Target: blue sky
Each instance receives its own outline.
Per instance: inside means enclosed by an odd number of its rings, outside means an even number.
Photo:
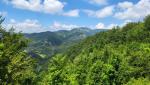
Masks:
[[[139,21],[143,19],[146,15],[150,14],[150,0],[1,0],[0,3],[0,15],[3,15],[6,19],[4,25],[7,29],[13,26],[16,30],[17,31],[21,31],[27,33],[28,33],[47,31],[68,30],[79,27],[88,27],[94,29],[111,29],[112,27],[117,25],[122,26],[126,23],[128,22],[135,21]]]

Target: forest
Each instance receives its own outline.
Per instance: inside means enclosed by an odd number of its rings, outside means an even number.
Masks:
[[[150,85],[150,15],[147,15],[143,21],[135,22],[131,22],[122,27],[117,26],[112,28],[111,30],[99,32],[96,34],[88,37],[79,42],[74,45],[69,47],[65,52],[56,54],[51,57],[46,64],[40,66],[39,62],[36,58],[32,58],[28,53],[26,49],[31,41],[24,37],[22,33],[16,33],[13,28],[8,31],[1,25],[4,19],[1,15],[0,20],[0,85]]]

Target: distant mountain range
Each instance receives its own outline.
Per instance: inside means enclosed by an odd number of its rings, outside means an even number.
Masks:
[[[88,36],[94,35],[96,33],[102,31],[106,31],[104,30],[92,29],[81,27],[82,28],[77,28],[67,31],[68,30],[63,30],[52,32],[48,31],[46,32],[36,33],[28,34],[24,34],[27,39],[28,37],[31,41],[28,48],[27,47],[27,51],[34,57],[38,55],[37,54],[41,57],[44,58],[48,56],[51,56],[55,54],[56,53],[65,51],[66,49],[74,44],[87,37]]]

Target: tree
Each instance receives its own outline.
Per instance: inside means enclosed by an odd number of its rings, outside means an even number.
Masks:
[[[35,63],[34,64],[34,60],[29,56],[27,54],[25,50],[26,46],[27,46],[28,40],[24,38],[22,34],[20,33],[16,33],[12,30],[14,29],[9,30],[8,32],[4,30],[2,26],[0,26],[0,33],[3,35],[1,40],[0,41],[0,84],[3,85],[23,85],[23,84],[27,85],[33,83],[33,81],[36,76],[33,68]],[[2,22],[4,20],[1,16],[0,18],[0,22]]]
[[[146,16],[146,18],[144,20],[144,22],[146,29],[150,30],[150,15]]]
[[[148,78],[142,78],[134,79],[134,78],[132,79],[126,84],[123,85],[150,85],[150,82]]]

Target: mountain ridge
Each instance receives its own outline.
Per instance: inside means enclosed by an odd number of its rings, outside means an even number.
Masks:
[[[60,52],[65,50],[72,45],[76,43],[89,36],[96,34],[98,32],[105,31],[107,30],[101,29],[103,30],[96,29],[84,28],[86,27],[82,27],[80,28],[75,28],[71,30],[61,30],[53,32],[49,31],[37,33],[24,34],[25,37],[30,39],[31,41],[31,43],[30,43],[28,48],[27,49],[30,53],[35,52],[33,53],[42,54],[47,54],[44,56],[51,56],[58,52]]]

